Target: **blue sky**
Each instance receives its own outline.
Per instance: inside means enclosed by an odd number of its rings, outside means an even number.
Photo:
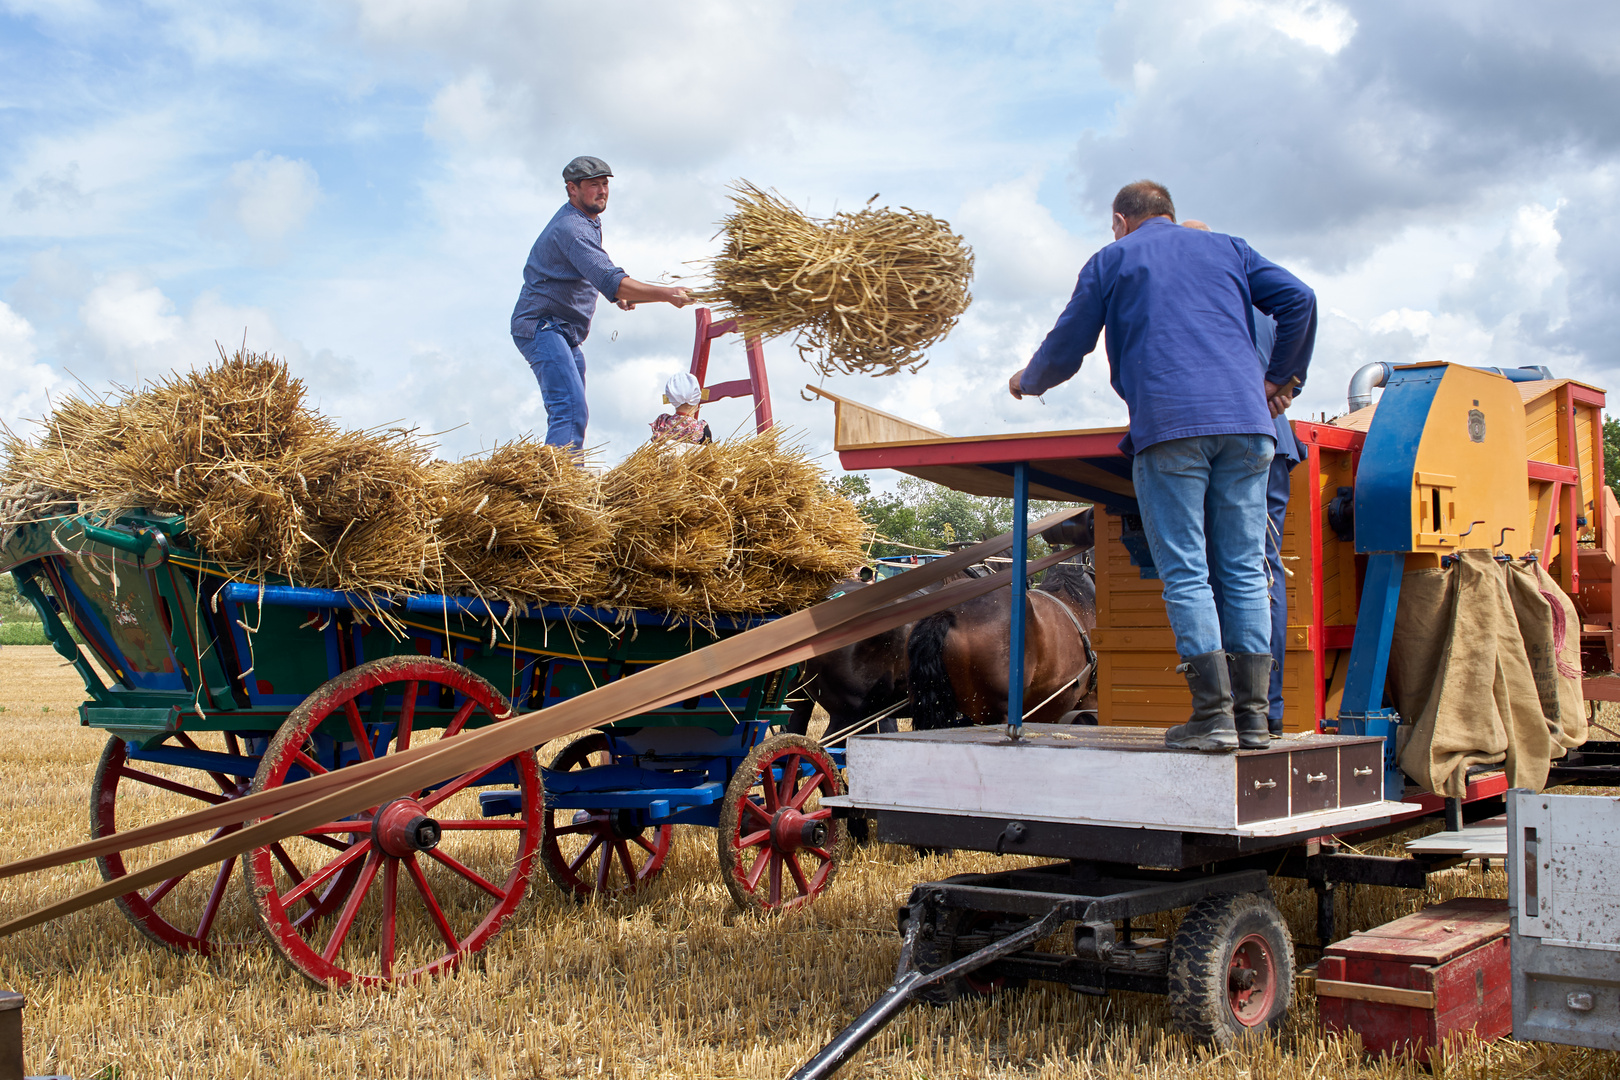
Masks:
[[[1245,238],[1316,287],[1323,312],[1317,355],[1299,413],[1341,412],[1349,372],[1369,359],[1541,364],[1604,386],[1612,381],[1620,308],[1620,15],[1615,4],[1454,0],[1407,5],[1326,0],[1123,0],[1117,3],[622,3],[587,5],[510,0],[337,0],[324,4],[0,0],[0,419],[20,431],[79,380],[96,389],[207,362],[219,341],[283,354],[324,410],[355,426],[404,420],[440,435],[443,454],[460,455],[545,425],[537,390],[506,330],[526,251],[561,199],[560,167],[578,152],[606,157],[617,173],[604,225],[607,251],[635,277],[696,275],[737,178],[772,187],[819,214],[869,198],[947,217],[977,251],[976,303],[919,375],[837,378],[830,388],[953,433],[1122,423],[1100,355],[1043,403],[1011,401],[1000,388],[1049,329],[1086,257],[1108,239],[1106,203],[1120,183],[1149,175],[1169,185],[1182,214]],[[603,304],[589,342],[591,441],[612,461],[644,439],[665,377],[686,364],[693,315],[660,305],[623,314]],[[830,443],[831,409],[795,392],[813,376],[785,340],[766,344],[779,416],[818,448]],[[727,402],[706,411],[717,431],[732,431],[747,410]],[[716,352],[715,378],[741,368],[740,346]]]

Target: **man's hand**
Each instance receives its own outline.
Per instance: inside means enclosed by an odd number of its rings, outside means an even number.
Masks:
[[[1265,380],[1264,388],[1270,414],[1273,419],[1281,415],[1291,406],[1293,396],[1294,382],[1284,387]]]
[[[694,302],[685,288],[674,288],[670,290],[671,295],[667,302],[678,308],[682,308]]]
[[[1012,375],[1009,381],[1009,390],[1013,398],[1020,400],[1025,396],[1021,386],[1021,380],[1023,373],[1023,369],[1021,369]]]
[[[635,309],[635,303],[621,299],[615,302],[620,309],[626,311],[631,311]]]

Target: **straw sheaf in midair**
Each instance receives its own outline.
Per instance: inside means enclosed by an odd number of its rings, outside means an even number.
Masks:
[[[524,438],[495,448],[488,456],[454,463],[435,463],[430,474],[430,494],[436,519],[435,532],[442,545],[442,591],[517,602],[582,604],[601,596],[607,586],[606,563],[610,537],[596,474],[579,466],[567,451]]]
[[[691,291],[696,299],[717,305],[723,316],[750,319],[750,329],[768,337],[796,331],[799,353],[822,374],[863,372],[886,376],[902,369],[914,372],[926,363],[924,350],[947,335],[971,301],[972,251],[945,221],[909,209],[869,208],[824,219],[811,218],[780,197],[745,181],[735,184],[735,211],[721,222],[726,241],[723,251],[707,263],[712,285]]]

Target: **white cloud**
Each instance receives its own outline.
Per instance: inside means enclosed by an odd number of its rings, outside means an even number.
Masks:
[[[50,366],[37,360],[33,326],[4,303],[0,301],[0,423],[19,434],[26,434],[25,420],[44,414],[50,390],[61,381]]]
[[[268,155],[261,151],[251,158],[234,163],[225,182],[236,220],[251,239],[260,245],[275,246],[302,227],[320,199],[321,189],[315,169],[305,160],[290,160],[279,155]]]

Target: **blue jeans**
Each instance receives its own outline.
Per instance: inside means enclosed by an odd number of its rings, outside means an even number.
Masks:
[[[1266,486],[1276,440],[1271,435],[1212,435],[1159,442],[1138,453],[1133,462],[1133,481],[1150,551],[1164,585],[1163,594],[1178,653],[1184,659],[1222,649],[1230,653],[1270,653],[1271,623],[1266,567]],[[1210,579],[1220,583],[1224,602],[1217,608]]]
[[[547,322],[542,319],[532,339],[514,338],[514,342],[529,364],[539,383],[548,420],[545,444],[582,448],[589,414],[585,394],[585,360],[580,348],[571,346],[561,332],[550,328]]]

